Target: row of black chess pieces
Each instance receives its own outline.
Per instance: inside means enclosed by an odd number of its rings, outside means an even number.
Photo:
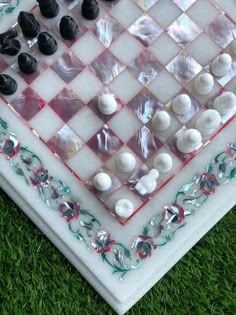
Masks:
[[[46,32],[40,32],[40,25],[35,18],[33,14],[21,11],[18,17],[18,23],[21,28],[22,32],[26,38],[31,39],[38,36],[38,47],[41,52],[46,55],[51,55],[55,53],[57,49],[57,43],[53,36]],[[17,38],[17,32],[14,28],[7,31],[7,32],[0,34],[0,53],[14,56],[18,54],[21,48],[20,42]],[[60,32],[62,37],[67,40],[72,40],[77,37],[79,30],[78,26],[73,18],[69,16],[64,16],[60,22]],[[38,70],[38,62],[34,57],[27,53],[21,53],[18,57],[18,64],[21,71],[26,74],[32,74]],[[59,13],[59,6],[55,0],[36,0],[39,4],[40,11],[43,16],[47,18],[54,18]],[[97,18],[99,14],[99,7],[96,0],[84,0],[82,4],[81,11],[83,17],[89,20],[92,20]],[[6,95],[10,95],[16,92],[17,88],[17,83],[12,77],[6,74],[0,74],[0,93]],[[105,0],[109,2],[114,0]]]

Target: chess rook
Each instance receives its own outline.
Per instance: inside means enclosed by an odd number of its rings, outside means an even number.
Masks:
[[[191,109],[191,101],[190,97],[186,94],[182,94],[178,96],[172,101],[172,110],[173,110],[175,114],[180,115],[184,115],[190,111]]]
[[[212,109],[208,109],[203,112],[197,120],[196,123],[196,129],[200,132],[202,136],[206,136],[212,134],[219,126],[221,122],[221,117],[219,113],[216,110]]]
[[[58,46],[56,41],[50,34],[46,32],[43,32],[39,34],[38,39],[38,45],[39,49],[43,54],[47,55],[51,55],[55,53],[57,49],[57,45]]]
[[[57,16],[59,12],[59,6],[55,0],[36,0],[39,4],[40,11],[43,16],[47,18],[53,18]]]
[[[27,12],[21,11],[18,16],[18,23],[21,28],[23,35],[28,38],[33,38],[37,36],[38,35],[40,30],[40,26],[33,14]]]
[[[17,89],[17,84],[15,80],[10,76],[6,74],[1,74],[0,77],[0,93],[4,94],[5,95],[11,95],[15,93]]]
[[[36,59],[34,57],[27,53],[21,53],[18,57],[18,64],[21,71],[26,74],[32,74],[36,72],[38,68],[38,63]]]
[[[134,207],[131,201],[127,199],[121,199],[117,201],[115,205],[115,211],[116,215],[117,215],[121,218],[125,219],[131,216],[134,210]]]
[[[60,29],[60,33],[63,38],[67,40],[71,40],[75,39],[79,32],[78,26],[73,18],[69,16],[65,16],[61,19],[59,27]]]
[[[157,131],[163,131],[169,128],[170,124],[170,117],[168,113],[164,111],[157,111],[153,117],[151,123],[152,123],[152,127]]]
[[[213,107],[216,110],[222,115],[224,115],[231,111],[236,105],[236,97],[234,93],[229,91],[223,93],[214,100]]]
[[[226,53],[224,53],[218,56],[218,57],[214,59],[211,65],[211,71],[213,74],[214,75],[218,77],[222,77],[226,75],[230,70],[231,69],[232,59],[230,55]]]
[[[194,82],[194,88],[195,92],[199,95],[205,95],[209,94],[212,90],[214,85],[214,80],[212,75],[208,73],[203,73],[205,74],[201,74]]]
[[[197,149],[201,146],[202,142],[202,138],[200,133],[198,130],[194,129],[186,129],[186,130],[179,134],[178,138],[177,139],[176,145],[179,151],[183,153],[190,153]]]
[[[153,163],[153,167],[159,171],[160,174],[169,172],[172,168],[173,164],[172,159],[170,155],[166,153],[160,153],[154,158]]]
[[[96,19],[99,15],[99,8],[98,4],[96,0],[84,0],[81,7],[82,11],[82,13],[81,11],[83,17],[88,20],[92,20]]]

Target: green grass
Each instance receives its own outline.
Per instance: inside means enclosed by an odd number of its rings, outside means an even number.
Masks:
[[[40,315],[78,315],[110,315],[115,313],[71,265],[31,222],[22,212],[4,193],[0,191],[0,315],[23,315],[27,314]],[[236,254],[235,250],[236,238],[236,212],[232,210],[231,210],[175,267],[126,314],[131,315],[187,315],[214,314],[219,315],[236,314]]]

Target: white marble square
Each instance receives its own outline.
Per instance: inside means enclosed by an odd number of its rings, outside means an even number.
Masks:
[[[71,120],[68,124],[80,137],[82,139],[86,142],[88,140],[102,127],[103,123],[103,121],[88,107],[86,106],[78,112]]]
[[[86,103],[90,101],[99,91],[103,86],[100,80],[92,73],[87,69],[86,69],[76,77],[70,84],[70,88],[75,91],[80,98]]]
[[[116,57],[125,65],[129,65],[130,62],[134,60],[143,49],[143,46],[132,36],[129,33],[125,32],[111,45],[110,50],[113,54]]]
[[[203,66],[205,66],[221,52],[221,49],[207,34],[203,33],[187,48],[187,52],[199,63]],[[206,54],[206,50],[207,48],[207,52]]]
[[[85,180],[93,174],[96,170],[102,166],[102,162],[101,161],[94,153],[90,148],[85,145],[84,145],[75,156],[70,159],[67,163],[70,168],[83,180]]]
[[[176,56],[177,56],[181,49],[179,45],[166,33],[164,33],[158,37],[148,48],[151,53],[157,58],[157,60],[161,62],[161,64],[166,65]]]
[[[149,15],[156,21],[164,28],[166,28],[168,26],[175,20],[183,13],[181,9],[171,0],[160,0],[150,9],[149,14]],[[164,14],[164,12],[168,12],[168,14]]]
[[[213,2],[217,5],[225,12],[229,15],[229,17],[235,21],[236,21],[236,17],[235,2],[234,0],[213,0]]]
[[[125,103],[129,101],[142,89],[142,85],[130,74],[128,70],[125,69],[117,78],[115,78],[109,86],[110,89],[113,90],[116,95]]]
[[[72,47],[72,50],[79,59],[85,64],[89,64],[98,57],[105,48],[95,36],[92,32],[88,32],[81,37]]]
[[[46,142],[56,133],[56,131],[60,129],[64,124],[64,123],[59,117],[49,106],[46,106],[36,114],[29,122],[30,125],[42,139]],[[46,124],[47,124],[47,128],[41,128]],[[50,121],[50,123],[47,122]]]
[[[124,107],[124,108],[117,113],[108,123],[108,125],[112,130],[114,132],[118,135],[121,140],[125,142],[129,140],[138,130],[142,125],[139,119],[128,109]]]
[[[151,82],[148,87],[151,92],[163,103],[165,103],[175,96],[181,89],[182,87],[180,83],[176,80],[173,77],[168,71],[164,70],[165,71],[162,71],[160,75]]]
[[[36,80],[35,79],[31,85],[31,86],[35,92],[37,92],[40,97],[44,100],[48,102],[50,102],[65,86],[65,84],[60,78],[52,69],[49,68],[41,74]]]
[[[118,3],[111,9],[110,14],[125,27],[127,28],[142,14],[142,10],[132,1],[128,0],[123,0]]]
[[[214,5],[213,5],[211,1],[207,0],[198,0],[190,7],[186,13],[191,19],[201,27],[204,28],[208,26],[220,12],[218,8]],[[223,2],[229,2],[227,1],[229,0],[225,1]]]

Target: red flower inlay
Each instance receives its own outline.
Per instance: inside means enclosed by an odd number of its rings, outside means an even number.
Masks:
[[[168,224],[170,223],[179,224],[185,219],[184,208],[176,203],[174,203],[170,206],[166,206],[164,207],[164,211],[162,212],[162,216],[163,218],[166,222]]]
[[[90,243],[97,252],[98,253],[105,253],[110,251],[111,249],[111,248],[115,242],[115,241],[110,239],[110,233],[104,230],[100,230],[97,234],[97,238],[92,242]]]
[[[71,199],[68,201],[66,201],[61,204],[60,205],[58,209],[62,216],[62,217],[66,218],[66,221],[69,222],[74,219],[77,219],[79,215],[80,206],[75,200]]]
[[[47,170],[42,167],[40,167],[35,171],[34,171],[32,176],[30,176],[30,178],[32,185],[36,188],[47,187],[49,184],[52,177],[49,177],[48,172]]]
[[[215,175],[211,173],[203,173],[200,178],[200,191],[206,196],[208,196],[214,193],[215,193],[215,187],[220,185],[220,184],[217,179],[216,175]]]
[[[3,153],[7,155],[7,159],[9,159],[13,157],[18,154],[20,146],[20,145],[19,141],[15,138],[11,136],[7,139],[3,140],[0,144],[0,153]]]
[[[131,247],[134,248],[136,248],[136,254],[141,260],[148,258],[146,257],[151,257],[151,252],[152,250],[157,248],[158,247],[154,244],[153,239],[151,236],[143,235],[139,235],[135,240],[132,245]]]

